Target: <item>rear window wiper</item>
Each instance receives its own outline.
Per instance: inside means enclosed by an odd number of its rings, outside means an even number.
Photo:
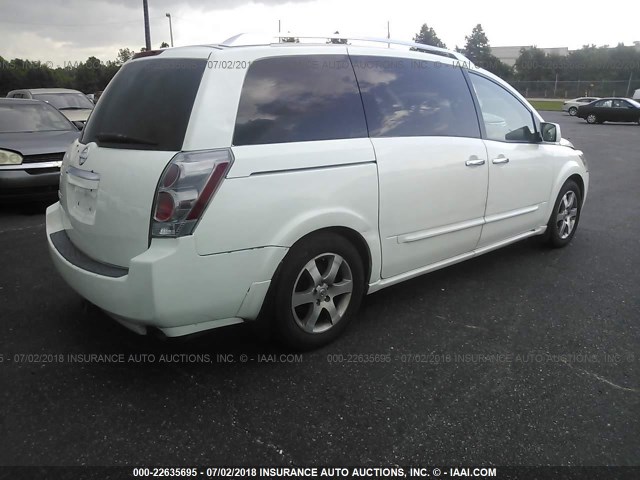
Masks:
[[[111,143],[130,144],[146,145],[151,146],[156,146],[157,142],[153,142],[147,139],[138,138],[116,133],[100,133],[96,135],[96,139],[101,142]]]
[[[57,109],[60,110],[90,110],[93,108],[89,107],[84,107],[72,106],[68,106],[66,107],[61,107]]]

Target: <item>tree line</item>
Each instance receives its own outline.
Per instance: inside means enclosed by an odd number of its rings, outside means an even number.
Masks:
[[[50,62],[34,61],[19,59],[6,60],[0,55],[0,97],[4,97],[10,90],[25,88],[66,88],[75,89],[85,93],[93,93],[103,90],[124,63],[134,56],[135,52],[128,48],[123,48],[118,51],[116,59],[104,62],[94,56],[89,57],[85,62],[67,62],[62,66],[53,67]],[[165,48],[170,46],[164,42],[159,48]],[[145,51],[144,47],[139,51]]]
[[[631,78],[640,79],[640,49],[620,43],[615,47],[586,45],[580,49],[571,51],[565,56],[547,53],[538,47],[522,48],[513,68],[506,64],[493,55],[488,38],[481,25],[477,24],[469,35],[465,37],[465,45],[461,48],[456,46],[455,50],[465,55],[477,65],[494,73],[508,81],[577,81],[581,80],[598,81],[625,81]],[[433,28],[424,23],[420,30],[414,37],[414,42],[445,48],[446,46],[437,35]]]
[[[581,49],[569,52],[567,56],[551,55],[536,47],[522,49],[513,67],[509,66],[493,55],[489,40],[480,23],[465,38],[464,47],[455,46],[455,50],[465,55],[477,65],[486,69],[509,81],[550,81],[559,80],[622,81],[631,79],[640,80],[640,52],[637,48],[619,44],[613,48],[606,46],[585,45]],[[103,90],[124,63],[136,53],[127,47],[118,51],[115,60],[103,61],[93,56],[89,57],[86,61],[54,67],[49,63],[19,59],[6,60],[0,55],[0,96],[5,96],[9,90],[21,88],[59,87],[76,89],[89,94]],[[443,48],[447,45],[439,38],[435,30],[427,24],[423,24],[412,40],[416,42]],[[346,43],[347,39],[330,39],[327,43]],[[291,37],[280,40],[286,42],[297,42],[298,38]],[[169,47],[164,41],[160,48]]]

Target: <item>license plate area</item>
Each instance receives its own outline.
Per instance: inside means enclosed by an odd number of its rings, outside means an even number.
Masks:
[[[88,172],[79,176],[73,172],[68,170],[65,175],[66,181],[67,211],[75,220],[88,225],[93,225],[95,220],[99,183],[99,177],[95,173],[95,178],[85,178],[94,172]]]

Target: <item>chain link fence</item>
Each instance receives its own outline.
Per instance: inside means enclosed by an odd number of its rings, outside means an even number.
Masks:
[[[527,98],[551,98],[566,99],[584,96],[589,96],[606,97],[610,96],[627,97],[632,97],[635,90],[640,88],[640,79],[636,80],[610,81],[591,81],[587,80],[573,81],[511,81],[512,86]]]

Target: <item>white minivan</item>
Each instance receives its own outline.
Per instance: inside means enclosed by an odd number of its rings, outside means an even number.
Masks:
[[[61,170],[59,202],[48,208],[46,221],[49,250],[60,275],[82,296],[134,331],[176,336],[257,319],[269,319],[283,342],[294,348],[313,348],[333,340],[344,330],[366,294],[535,235],[545,235],[550,246],[563,247],[574,237],[590,179],[582,153],[561,137],[559,125],[544,122],[528,102],[504,81],[477,67],[459,53],[422,45],[389,40],[351,39],[345,44],[302,42],[241,45],[238,37],[225,43],[145,52],[125,64],[108,86],[82,134],[66,153]]]

